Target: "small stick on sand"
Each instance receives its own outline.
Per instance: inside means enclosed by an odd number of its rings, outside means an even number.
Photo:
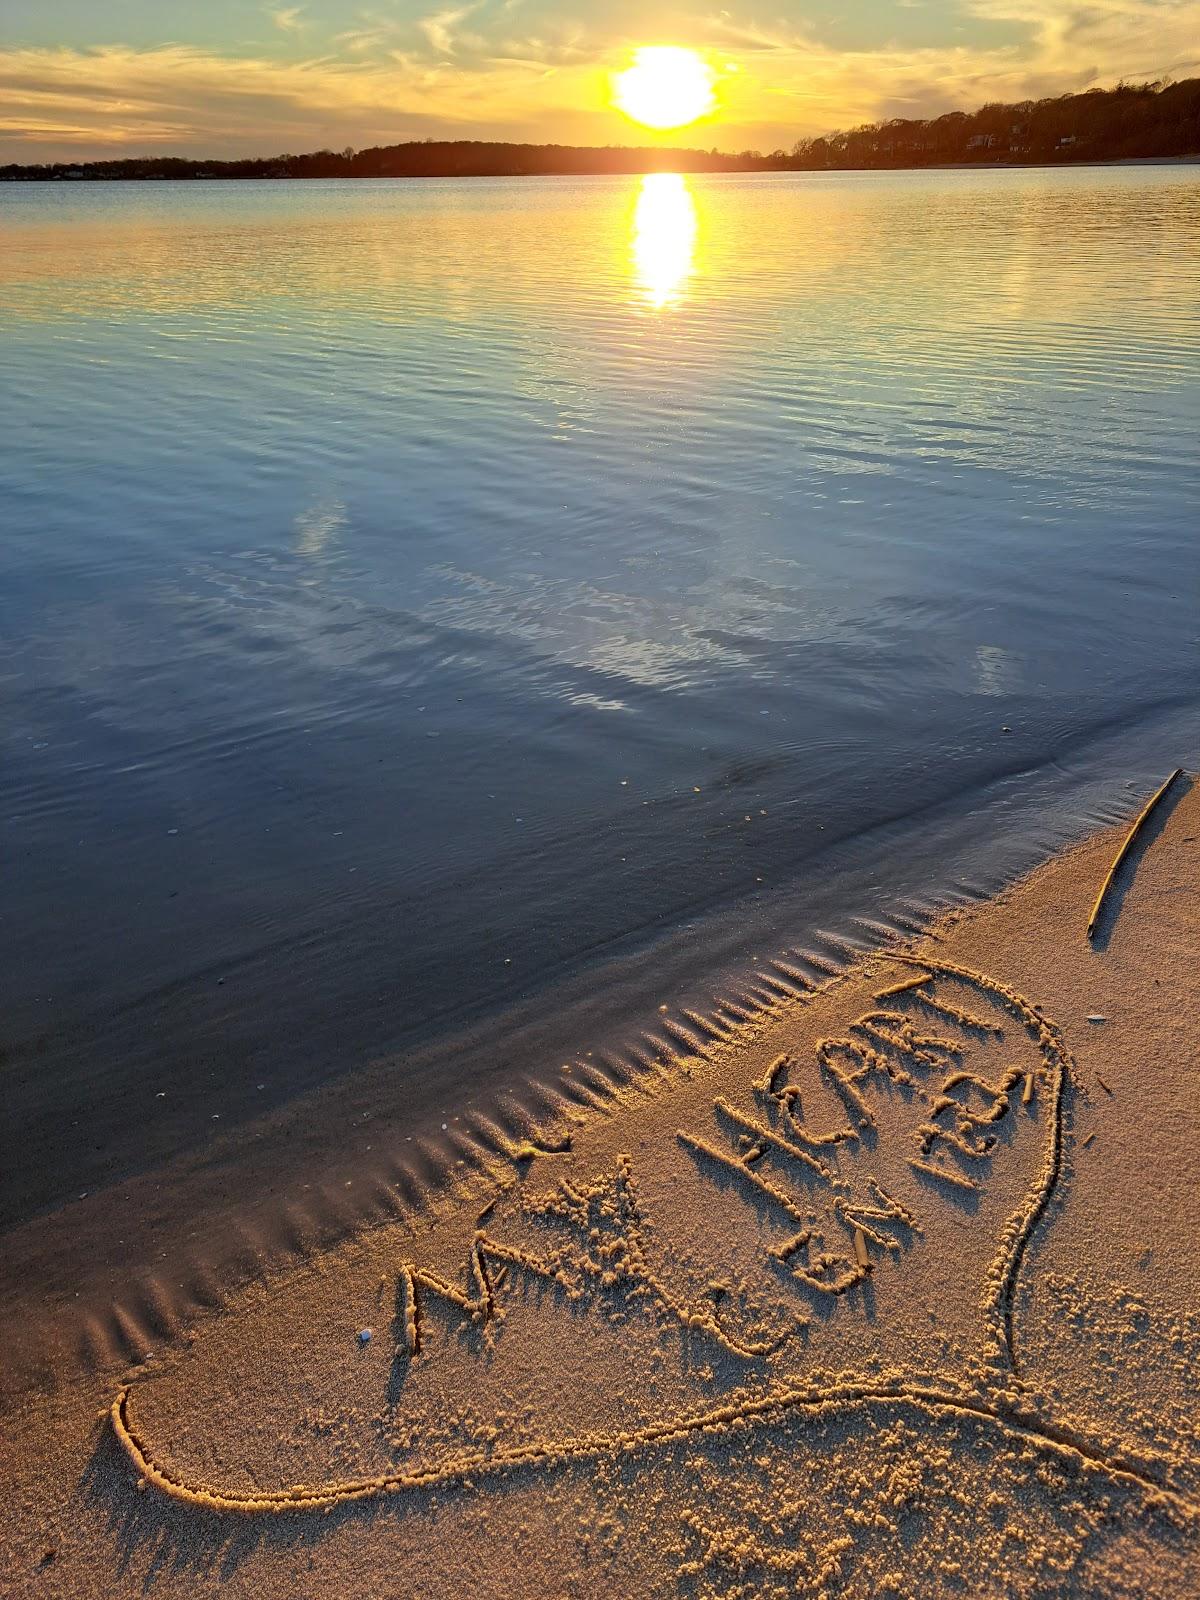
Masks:
[[[862,1227],[856,1227],[854,1233],[854,1249],[858,1265],[865,1271],[871,1271],[871,1262],[869,1257],[865,1235]]]
[[[874,997],[877,1002],[918,987],[932,980],[932,974],[926,972],[899,981],[876,992]]]
[[[1030,1105],[1034,1097],[1034,1077],[1032,1073],[1026,1073],[1024,1081],[1024,1085],[1022,1095],[1022,1104],[1026,1106]]]
[[[1096,1080],[1100,1088],[1108,1095],[1113,1096],[1114,1092],[1104,1079],[1097,1073]]]
[[[1177,767],[1152,795],[1138,815],[1117,852],[1102,884],[1086,928],[1086,939],[1092,940],[1106,898],[1118,871],[1150,816],[1182,773],[1183,769]]]
[[[1095,1138],[1095,1133],[1090,1131],[1081,1142],[1081,1148],[1087,1148]]]

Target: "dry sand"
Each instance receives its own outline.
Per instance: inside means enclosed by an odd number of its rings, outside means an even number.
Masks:
[[[1200,912],[1200,792],[1182,780],[1144,831],[1089,942],[1083,930],[1124,829],[1095,836],[1004,895],[816,986],[766,962],[749,1006],[664,1021],[677,1049],[627,1081],[575,1062],[540,1125],[414,1221],[380,1226],[238,1295],[133,1367],[45,1379],[9,1407],[3,1440],[6,1516],[0,1542],[0,1592],[16,1595],[252,1595],[261,1600],[364,1596],[1200,1595],[1200,1154]]]

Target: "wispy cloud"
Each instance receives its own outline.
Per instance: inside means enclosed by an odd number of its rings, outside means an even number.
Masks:
[[[448,9],[418,19],[416,27],[436,52],[445,55],[453,55],[456,49],[458,25],[478,8],[472,5],[456,9]]]
[[[305,25],[302,7],[289,7],[268,8],[268,14],[277,28],[284,32],[299,32]]]
[[[37,159],[38,147],[173,150],[234,154],[399,140],[436,134],[474,138],[495,128],[499,137],[529,137],[528,71],[510,63],[466,73],[444,73],[433,63],[396,51],[369,62],[332,59],[277,61],[259,57],[227,57],[177,45],[142,51],[114,45],[92,50],[0,49],[0,141],[7,159]]]
[[[1021,24],[1030,31],[1030,56],[1041,70],[1069,71],[1088,58],[1096,62],[1098,73],[1132,78],[1178,68],[1194,71],[1200,59],[1200,5],[1194,0],[964,0],[968,14],[980,20]]]

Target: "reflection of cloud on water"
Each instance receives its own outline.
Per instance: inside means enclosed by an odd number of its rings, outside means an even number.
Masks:
[[[983,645],[977,648],[975,663],[975,686],[978,693],[998,697],[1012,693],[1019,685],[1020,674],[1019,657],[1014,653],[997,646]]]
[[[303,556],[314,557],[322,554],[332,537],[346,526],[347,519],[344,505],[339,501],[326,499],[316,501],[295,517],[296,553]]]
[[[563,698],[577,707],[605,712],[620,712],[629,709],[625,702],[617,699],[603,698],[589,692],[564,690]]]
[[[590,700],[593,710],[628,710],[621,686],[663,690],[687,689],[719,672],[750,672],[759,683],[788,668],[773,656],[778,642],[805,639],[836,647],[840,629],[824,612],[811,610],[796,589],[715,576],[686,585],[686,593],[645,593],[626,586],[609,587],[581,578],[570,581],[531,577],[518,587],[447,565],[438,570],[446,588],[420,606],[422,623],[452,631],[461,656],[467,640],[521,642],[549,666],[602,675],[607,687]],[[572,682],[566,698],[575,699],[579,688]]]

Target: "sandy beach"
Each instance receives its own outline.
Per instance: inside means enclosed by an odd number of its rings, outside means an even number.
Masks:
[[[1091,939],[1084,930],[1129,824],[1097,834],[992,901],[943,919],[927,936],[889,945],[820,984],[763,956],[758,984],[708,1015],[662,1013],[676,1047],[625,1080],[576,1060],[520,1138],[499,1134],[488,1170],[464,1172],[404,1220],[380,1223],[232,1295],[155,1342],[145,1359],[45,1372],[10,1391],[2,1450],[9,1513],[0,1540],[0,1592],[19,1596],[244,1595],[280,1600],[321,1595],[1200,1595],[1198,1195],[1196,1034],[1200,793],[1182,777],[1151,816],[1105,899]]]

